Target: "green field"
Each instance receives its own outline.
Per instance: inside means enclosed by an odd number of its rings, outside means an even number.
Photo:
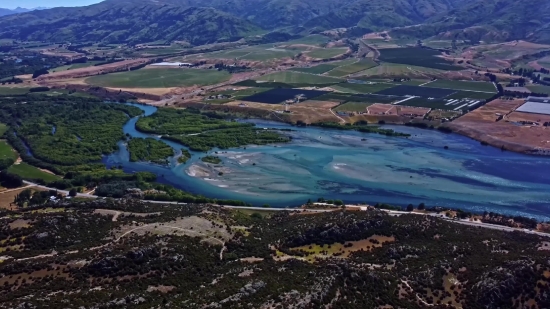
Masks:
[[[15,88],[7,87],[0,87],[0,95],[21,95],[26,94],[28,93],[30,88],[21,88],[13,87]]]
[[[100,61],[91,61],[93,62],[82,63],[78,63],[67,65],[62,66],[54,68],[49,71],[52,72],[50,73],[63,71],[76,69],[81,68],[90,67],[98,63],[100,63]]]
[[[485,100],[490,98],[494,96],[496,94],[492,93],[479,92],[465,91],[459,91],[447,97],[449,99],[460,99],[465,98],[474,99]]]
[[[255,80],[262,81],[266,81],[275,82],[286,83],[293,84],[291,83],[304,84],[309,84],[313,85],[318,84],[325,84],[338,83],[342,80],[335,78],[329,77],[288,71],[284,71],[282,72],[278,72],[267,75],[261,76]]]
[[[438,74],[442,72],[440,70],[424,67],[413,66],[401,64],[391,63],[382,63],[382,64],[363,71],[361,71],[361,77],[354,77],[357,79],[369,79],[372,77],[376,77],[380,78],[386,76],[394,78],[394,76],[409,77],[413,79],[423,79],[429,77],[425,75],[432,74]]]
[[[283,45],[301,44],[310,45],[318,45],[326,43],[330,40],[329,39],[328,37],[322,35],[314,34],[315,35],[310,35],[305,37],[289,41],[283,43]]]
[[[8,129],[8,126],[6,124],[2,123],[0,123],[0,136],[3,136]]]
[[[444,70],[460,70],[464,68],[457,66],[452,63],[436,56],[441,55],[439,51],[421,48],[389,48],[387,49],[382,49],[379,59],[384,62],[402,64]]]
[[[333,109],[336,111],[349,112],[365,112],[367,107],[375,103],[355,102],[347,102]]]
[[[329,93],[315,98],[315,100],[322,101],[343,102],[370,103],[392,103],[400,99],[399,98],[387,96],[377,95],[361,95],[363,96],[358,95],[342,93],[336,93],[332,92],[334,93]]]
[[[8,172],[18,175],[25,179],[41,179],[46,182],[50,182],[55,181],[60,179],[60,177],[42,171],[37,168],[26,163],[23,162],[19,164],[15,164],[8,168]]]
[[[479,91],[495,93],[497,92],[495,87],[493,83],[489,82],[464,81],[445,80],[436,80],[425,85],[425,87],[440,88],[454,89],[458,90],[473,91]]]
[[[315,74],[322,74],[332,70],[339,66],[338,65],[332,64],[321,64],[319,65],[307,68],[297,68],[291,69],[292,71],[308,73]]]
[[[549,94],[550,96],[550,86],[538,85],[534,85],[530,86],[527,86],[527,88],[533,92],[538,93],[542,93]]]
[[[371,59],[369,58],[367,59],[362,59],[356,62],[347,65],[341,66],[329,72],[328,73],[329,76],[341,77],[345,76],[372,68],[377,66],[378,64]]]
[[[383,83],[369,84],[343,83],[332,87],[336,90],[341,92],[354,93],[374,93],[386,89],[391,88],[397,85]]]
[[[3,141],[0,141],[0,160],[7,159],[11,159],[16,160],[17,158],[17,154],[13,150],[10,145]]]
[[[306,53],[307,56],[318,59],[327,59],[332,58],[345,53],[347,50],[347,48],[324,48],[320,49],[316,49]]]
[[[261,45],[240,49],[207,53],[202,55],[203,58],[216,59],[241,59],[255,61],[267,61],[277,59],[292,57],[296,55],[301,52],[298,50],[291,50],[283,49],[275,47],[271,44],[267,44],[265,45]],[[196,56],[191,56],[183,59],[200,59],[200,57]]]
[[[169,68],[148,68],[134,71],[115,73],[91,77],[85,80],[89,84],[105,87],[136,88],[158,88],[183,87],[196,85],[201,86],[216,84],[229,80],[230,74],[226,71],[191,69]]]

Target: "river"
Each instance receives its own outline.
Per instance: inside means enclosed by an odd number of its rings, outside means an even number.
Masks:
[[[223,199],[239,199],[257,205],[267,203],[274,207],[296,206],[310,199],[315,200],[319,197],[343,200],[348,203],[386,203],[404,206],[410,203],[418,205],[454,207],[477,212],[487,211],[535,217],[540,220],[550,221],[550,159],[501,151],[459,135],[402,126],[384,126],[397,131],[412,134],[410,138],[390,137],[374,134],[313,128],[292,127],[286,124],[253,120],[258,127],[282,128],[295,130],[284,133],[293,136],[291,144],[256,146],[221,151],[217,154],[223,161],[223,168],[212,169],[198,159],[206,154],[193,152],[193,157],[185,164],[178,165],[174,157],[169,168],[142,162],[129,162],[129,154],[123,142],[119,143],[119,151],[105,158],[106,165],[121,165],[126,172],[148,171],[159,175],[159,181],[196,194]],[[136,138],[157,137],[139,132],[135,129],[136,117],[125,123],[124,132]],[[153,114],[157,107],[133,104],[143,110],[146,116]],[[180,153],[183,147],[178,143],[162,140]]]

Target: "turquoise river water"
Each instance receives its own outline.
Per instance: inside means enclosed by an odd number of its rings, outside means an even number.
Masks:
[[[410,138],[390,137],[374,134],[313,128],[292,127],[286,124],[258,120],[253,122],[259,127],[289,128],[295,131],[283,133],[293,136],[292,142],[287,144],[258,146],[219,151],[217,155],[224,161],[222,167],[212,167],[201,162],[202,153],[193,153],[193,158],[186,163],[178,165],[173,157],[170,166],[165,167],[142,162],[130,162],[126,146],[121,141],[119,151],[105,158],[106,165],[121,165],[126,172],[147,171],[159,174],[159,181],[193,193],[215,198],[238,199],[257,205],[267,203],[274,207],[297,206],[311,199],[315,200],[319,197],[343,200],[348,203],[386,203],[403,206],[424,202],[427,206],[444,206],[480,212],[487,211],[534,217],[545,221],[550,220],[550,159],[513,153],[486,146],[462,136],[402,126],[385,126],[397,131],[412,134]],[[124,127],[124,132],[136,138],[157,137],[139,132],[134,128],[138,117],[131,119]],[[156,111],[156,107],[136,105],[149,116]],[[179,152],[184,147],[176,143],[162,140]]]

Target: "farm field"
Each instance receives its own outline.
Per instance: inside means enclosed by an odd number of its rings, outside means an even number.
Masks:
[[[51,69],[50,72],[57,72],[70,70],[75,69],[84,68],[88,67],[93,66],[98,63],[101,63],[98,61],[90,61],[92,62],[82,63],[78,63],[67,65],[62,66]]]
[[[381,63],[380,65],[363,71],[361,71],[361,75],[353,78],[360,79],[368,79],[373,77],[396,76],[405,76],[413,78],[420,79],[428,78],[432,75],[442,74],[442,71],[440,70],[424,67],[413,66],[401,64],[391,63]]]
[[[444,80],[437,80],[426,84],[426,87],[440,88],[461,90],[474,91],[479,91],[495,93],[497,92],[495,87],[493,83],[489,82],[464,81]]]
[[[531,85],[526,87],[533,92],[538,93],[542,93],[549,94],[550,96],[550,86],[538,85]]]
[[[400,85],[395,87],[387,89],[377,92],[377,94],[381,95],[404,96],[410,95],[411,96],[429,97],[434,98],[441,98],[446,97],[456,92],[456,90],[438,88],[426,87],[415,86],[405,85]]]
[[[293,57],[301,51],[274,47],[273,45],[267,44],[265,45],[261,45],[234,50],[220,51],[208,53],[200,55],[192,55],[183,59],[198,59],[202,58],[217,59],[236,59],[256,61],[266,61],[285,58]]]
[[[0,95],[21,95],[26,94],[28,93],[30,88],[18,87],[0,87]]]
[[[316,98],[316,100],[321,101],[325,101],[342,102],[340,103],[348,102],[371,103],[392,103],[404,99],[404,97],[395,97],[387,96],[372,94],[363,94],[365,95],[357,94],[334,93],[329,93]]]
[[[341,66],[328,72],[327,75],[332,76],[340,77],[348,75],[369,69],[374,67],[378,65],[378,64],[371,59],[370,58],[368,59],[362,59],[354,63],[343,66]]]
[[[318,45],[326,43],[330,40],[329,39],[328,37],[322,35],[314,34],[315,35],[311,35],[301,38],[285,42],[279,45],[305,44],[306,45]]]
[[[321,64],[316,66],[305,68],[297,68],[291,69],[291,71],[307,73],[314,74],[322,74],[332,70],[339,66],[338,65],[332,64]]]
[[[436,56],[440,55],[440,52],[428,49],[418,48],[390,48],[381,50],[381,54],[379,60],[386,62],[393,63],[417,66],[443,70],[461,70],[463,67],[456,66],[452,63]]]
[[[331,77],[308,74],[301,73],[289,71],[284,71],[282,72],[278,72],[256,78],[259,81],[287,83],[309,84],[313,85],[318,84],[335,84],[340,82],[343,80]]]
[[[474,109],[484,102],[484,100],[466,99],[467,98],[455,99],[440,99],[430,100],[426,98],[415,98],[403,102],[398,105],[409,106],[429,108],[453,111],[465,111]]]
[[[9,159],[13,159],[13,160],[17,159],[17,155],[16,153],[7,142],[3,141],[0,141],[0,160]]]
[[[0,123],[0,136],[4,135],[7,130],[8,130],[8,126],[6,124],[2,123]]]
[[[395,85],[383,83],[367,84],[346,83],[342,83],[331,87],[338,91],[350,93],[373,93],[390,88],[395,87]]]
[[[475,99],[485,100],[489,99],[495,95],[494,93],[477,92],[467,91],[458,91],[446,97],[448,99],[460,99],[464,98]]]
[[[372,105],[374,103],[358,102],[347,102],[333,109],[334,111],[349,112],[365,112],[367,107]]]
[[[345,53],[347,50],[347,48],[323,48],[321,49],[316,49],[306,53],[306,55],[312,58],[321,59],[327,59],[332,58]]]
[[[251,96],[243,98],[242,101],[247,101],[261,103],[273,104],[277,104],[289,99],[294,99],[298,95],[304,95],[307,99],[311,99],[328,93],[325,91],[308,90],[298,89],[272,89],[267,91],[255,94]]]
[[[210,85],[220,83],[230,79],[230,74],[226,71],[191,69],[169,68],[147,68],[139,70],[94,76],[86,79],[86,83],[98,86],[106,87],[135,88],[159,88],[182,87],[191,86],[195,85],[200,86]]]
[[[50,182],[55,181],[61,178],[57,176],[40,170],[40,169],[23,162],[19,164],[15,164],[8,168],[8,172],[18,175],[23,178],[28,179],[41,179],[46,182]]]
[[[147,48],[136,50],[135,54],[161,55],[172,54],[184,51],[184,50],[186,50],[181,47],[168,47],[164,48]]]

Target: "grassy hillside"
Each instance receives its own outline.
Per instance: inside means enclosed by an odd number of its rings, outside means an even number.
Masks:
[[[348,35],[361,36],[368,32],[393,29],[392,38],[425,38],[434,36],[449,39],[464,39],[476,41],[497,41],[523,39],[539,42],[550,42],[548,27],[550,0],[337,0],[255,0],[253,6],[246,0],[108,0],[98,4],[79,8],[57,8],[0,17],[0,39],[6,38],[42,41],[63,41],[78,42],[135,43],[183,40],[196,45],[220,41],[235,40],[245,37],[262,42],[261,38],[253,36],[275,30],[271,34],[278,38],[269,41],[283,41],[295,34],[304,35],[337,28],[349,28]]]
[[[250,22],[215,9],[202,7],[192,7],[188,8],[147,1],[128,2],[124,1],[110,1],[82,8],[58,8],[8,16],[0,18],[0,38],[13,38],[25,40],[45,41],[96,42],[114,43],[127,42],[131,44],[164,40],[170,41],[179,40],[184,40],[196,45],[227,40],[236,40],[244,36],[257,33],[261,29]]]

